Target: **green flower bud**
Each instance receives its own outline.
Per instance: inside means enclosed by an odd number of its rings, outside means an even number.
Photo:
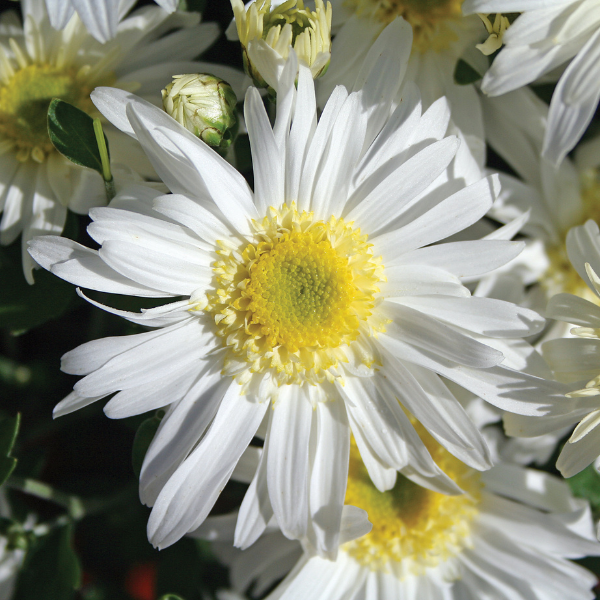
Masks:
[[[237,131],[237,125],[236,110],[237,98],[230,85],[218,77],[208,74],[185,74],[173,76],[173,81],[162,92],[163,106],[165,111],[187,129],[211,147],[223,151],[229,147],[233,140]]]

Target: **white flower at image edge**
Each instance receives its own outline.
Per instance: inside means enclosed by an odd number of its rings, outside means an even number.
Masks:
[[[78,15],[88,30],[99,42],[103,43],[116,36],[120,18],[130,10],[135,3],[135,0],[45,0],[51,25],[56,29],[63,29],[76,11]],[[170,13],[175,12],[180,0],[155,0],[165,11]]]
[[[543,155],[556,165],[574,148],[594,116],[600,97],[600,16],[598,0],[464,0],[463,9],[464,13],[502,13],[517,12],[521,13],[503,35],[504,46],[496,57],[482,81],[482,92],[494,96],[501,95],[529,84],[566,65],[566,70],[561,74],[551,100],[547,133],[544,140]]]
[[[472,296],[459,278],[476,278],[514,258],[523,244],[495,239],[435,244],[479,220],[493,203],[497,182],[494,175],[465,188],[461,178],[452,179],[449,168],[459,145],[454,137],[444,138],[450,114],[443,98],[422,115],[417,87],[409,85],[404,99],[390,116],[392,101],[398,90],[398,61],[408,61],[411,39],[405,22],[398,20],[387,28],[366,57],[359,79],[365,86],[352,93],[337,87],[318,121],[311,72],[291,55],[278,89],[277,119],[272,128],[257,89],[249,88],[244,106],[253,157],[255,192],[234,168],[161,111],[124,91],[99,88],[92,99],[111,122],[140,141],[171,195],[137,187],[108,206],[91,210],[90,236],[102,247],[97,252],[60,237],[33,240],[30,254],[45,268],[82,288],[139,296],[177,298],[174,302],[139,314],[103,308],[154,330],[142,334],[92,341],[63,356],[62,370],[84,376],[54,411],[58,417],[117,392],[104,408],[110,418],[126,417],[170,405],[144,460],[140,481],[141,501],[154,507],[148,524],[149,539],[159,547],[168,546],[203,522],[254,435],[264,437],[263,457],[240,509],[235,544],[245,547],[257,539],[273,514],[287,537],[300,538],[322,555],[333,556],[337,548],[346,484],[351,430],[374,484],[381,490],[393,488],[398,470],[410,480],[447,494],[461,490],[436,464],[412,427],[409,412],[450,452],[478,471],[492,466],[484,440],[439,374],[503,409],[532,415],[546,413],[565,387],[511,369],[522,357],[514,348],[514,338],[538,332],[544,323],[537,314],[507,302]]]
[[[245,552],[231,548],[235,512],[208,518],[191,536],[212,541],[211,550],[229,567],[231,586],[239,593],[252,589],[252,597],[260,597],[278,583],[266,600],[353,600],[360,598],[367,600],[478,600],[482,599],[529,600],[591,600],[597,576],[569,560],[600,555],[600,545],[594,538],[592,515],[588,501],[573,496],[566,481],[547,473],[502,462],[481,475],[458,461],[425,434],[424,441],[453,477],[469,493],[461,496],[442,495],[416,485],[401,476],[392,490],[382,493],[370,482],[354,445],[351,452],[346,501],[360,507],[368,513],[373,528],[367,532],[356,530],[356,520],[346,519],[339,555],[335,563],[303,552],[300,542],[285,539],[274,523],[254,546]]]
[[[87,214],[90,207],[106,204],[106,197],[102,178],[95,171],[77,166],[58,153],[51,143],[47,129],[47,111],[51,98],[57,97],[94,116],[100,116],[90,99],[90,93],[97,85],[110,85],[132,91],[152,102],[161,103],[160,89],[170,82],[172,74],[208,70],[208,64],[191,61],[220,35],[216,24],[199,24],[198,13],[168,13],[155,5],[142,7],[120,21],[116,37],[103,45],[91,36],[77,15],[73,15],[63,31],[56,31],[50,24],[43,0],[24,0],[21,4],[23,15],[23,26],[12,11],[3,13],[0,23],[0,55],[0,243],[9,246],[21,233],[23,248],[34,235],[60,234],[63,230],[68,208],[79,214]],[[157,177],[137,142],[109,125],[104,128],[109,142],[112,165],[117,189],[126,181],[141,181],[141,177]],[[235,84],[242,81],[243,75],[230,68],[210,64],[211,71]],[[24,275],[33,284],[33,262],[25,249],[22,253]]]
[[[568,441],[564,444],[556,465],[564,477],[571,477],[592,463],[600,454],[600,369],[600,308],[597,303],[600,296],[600,233],[596,222],[590,220],[584,225],[572,228],[567,235],[567,252],[573,267],[590,289],[595,302],[570,294],[564,293],[553,296],[548,303],[547,316],[576,326],[570,330],[574,337],[551,340],[543,344],[543,354],[559,380],[569,385],[568,396],[560,413],[538,419],[512,415],[506,417],[506,429],[511,435],[534,436],[577,424]]]

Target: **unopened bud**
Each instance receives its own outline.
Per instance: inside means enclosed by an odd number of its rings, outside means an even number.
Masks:
[[[162,92],[163,106],[166,112],[191,132],[211,147],[221,150],[226,150],[234,139],[237,123],[235,111],[237,102],[237,98],[230,85],[223,80],[215,76],[207,74],[186,74],[173,76],[173,81]]]
[[[305,8],[303,0],[288,0],[276,7],[271,8],[271,0],[257,0],[246,9],[242,0],[231,0],[238,34],[242,47],[245,70],[258,86],[268,87],[259,70],[251,59],[249,50],[251,45],[257,43],[265,44],[284,60],[287,60],[291,47],[295,50],[299,60],[309,67],[314,79],[325,73],[329,65],[331,54],[331,32],[332,10],[330,2],[325,6],[323,0],[315,0],[315,11]]]

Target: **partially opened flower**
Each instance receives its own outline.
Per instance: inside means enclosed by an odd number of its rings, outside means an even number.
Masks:
[[[332,10],[329,1],[326,6],[323,0],[315,0],[315,11],[305,7],[303,0],[290,0],[275,2],[271,0],[255,0],[246,8],[241,0],[230,0],[234,13],[237,36],[241,44],[245,70],[258,86],[276,88],[276,82],[293,47],[299,61],[309,67],[313,77],[319,77],[327,71],[331,55],[331,30]],[[228,30],[231,39],[235,39],[232,31]]]
[[[557,169],[541,156],[542,147],[548,121],[548,106],[529,89],[522,89],[500,96],[488,99],[483,103],[486,135],[490,145],[518,175],[519,179],[507,174],[500,174],[502,192],[490,212],[491,217],[501,222],[508,222],[520,216],[529,215],[522,229],[528,247],[510,267],[515,275],[521,278],[526,286],[539,282],[541,290],[533,291],[541,302],[539,309],[543,311],[549,297],[562,291],[595,298],[570,262],[566,251],[566,241],[569,230],[584,223],[589,219],[597,220],[600,215],[600,161],[597,150],[600,139],[596,137],[578,149],[573,160],[567,157]]]
[[[513,12],[522,12],[503,36],[504,45],[483,79],[482,90],[492,96],[501,95],[536,81],[567,64],[551,99],[548,129],[544,139],[543,154],[557,166],[569,151],[575,147],[595,113],[600,95],[600,16],[598,12],[598,0],[465,0],[464,13]]]
[[[366,535],[342,544],[336,561],[327,561],[302,551],[300,544],[286,539],[273,528],[250,551],[236,552],[231,549],[231,519],[229,515],[211,518],[192,536],[214,540],[214,550],[230,567],[232,584],[239,593],[249,588],[260,596],[284,575],[289,573],[266,598],[270,600],[290,600],[300,598],[315,600],[427,600],[432,599],[457,600],[504,599],[519,600],[592,600],[597,577],[569,559],[600,555],[600,545],[594,538],[590,509],[586,501],[574,498],[565,482],[544,472],[502,463],[482,475],[463,465],[426,437],[431,450],[468,494],[463,496],[444,496],[418,486],[401,476],[391,490],[382,493],[373,486],[354,446],[351,455],[346,501],[367,509],[373,528]]]
[[[236,542],[245,547],[257,538],[273,514],[287,537],[304,539],[319,553],[330,556],[336,553],[346,486],[351,430],[374,484],[382,491],[394,487],[398,470],[408,479],[444,493],[460,493],[460,487],[443,473],[417,435],[406,413],[413,413],[446,449],[479,471],[491,467],[486,444],[440,375],[505,409],[530,414],[544,414],[564,388],[514,370],[511,346],[503,340],[538,332],[544,321],[535,313],[503,301],[472,297],[460,278],[474,279],[508,261],[522,249],[522,243],[496,240],[436,243],[479,220],[490,209],[498,187],[493,175],[466,188],[454,162],[458,141],[445,135],[450,113],[443,99],[422,114],[417,90],[411,85],[399,106],[389,115],[398,90],[397,57],[409,60],[400,19],[382,34],[365,59],[364,88],[350,94],[342,87],[336,89],[317,122],[312,74],[291,55],[278,86],[276,122],[272,128],[257,89],[249,88],[245,103],[245,117],[253,153],[255,191],[228,163],[161,111],[126,92],[104,88],[94,91],[94,102],[113,123],[139,139],[171,194],[162,196],[138,189],[107,208],[92,209],[89,233],[102,247],[97,252],[61,238],[35,240],[30,252],[43,267],[82,287],[110,292],[175,299],[173,303],[140,314],[112,311],[154,330],[138,335],[90,342],[64,356],[63,370],[85,376],[55,410],[57,417],[117,392],[104,409],[110,417],[123,417],[170,405],[143,463],[140,498],[154,507],[149,522],[149,537],[159,547],[167,546],[202,523],[254,435],[265,437],[262,461],[241,507]]]
[[[94,116],[99,116],[90,99],[90,93],[97,85],[110,85],[132,90],[156,103],[160,103],[160,90],[176,73],[207,70],[205,65],[190,60],[215,40],[219,30],[214,24],[198,25],[198,13],[178,13],[170,15],[158,6],[145,6],[119,22],[117,37],[102,45],[90,35],[77,15],[73,15],[64,30],[57,31],[51,27],[43,0],[23,1],[24,28],[6,44],[0,43],[0,208],[3,212],[0,228],[0,244],[9,245],[22,233],[23,246],[35,235],[62,233],[68,208],[85,215],[89,208],[106,202],[102,180],[97,173],[77,166],[60,155],[53,147],[47,131],[47,109],[52,98],[57,97]],[[110,146],[111,158],[114,163],[121,163],[143,176],[156,175],[136,142],[109,126],[106,131]],[[23,267],[26,278],[33,283],[31,258],[23,251]],[[239,81],[233,69],[218,73]],[[10,30],[19,30],[15,24]]]
[[[589,287],[595,302],[570,294],[558,294],[550,299],[547,310],[549,317],[575,325],[571,332],[575,337],[547,341],[543,347],[544,355],[559,379],[571,385],[571,391],[566,395],[571,399],[560,413],[536,420],[510,415],[507,419],[508,430],[512,435],[533,436],[579,423],[562,450],[556,466],[566,478],[574,475],[594,461],[600,454],[600,373],[600,278],[600,234],[597,223],[590,220],[584,225],[571,229],[567,237],[567,251],[573,266]]]
[[[99,42],[104,43],[117,35],[119,21],[126,12],[131,8],[132,2],[128,0],[45,0],[50,22],[54,28],[59,30],[64,28],[72,17],[75,11],[88,30]],[[180,0],[155,0],[165,11],[170,13],[175,12]]]

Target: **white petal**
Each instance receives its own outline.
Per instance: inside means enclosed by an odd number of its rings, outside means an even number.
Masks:
[[[290,539],[300,539],[306,534],[308,511],[307,487],[308,483],[309,440],[311,428],[312,406],[299,386],[289,385],[282,389],[274,406],[270,432],[267,477],[269,495],[275,516],[283,534]]]
[[[318,402],[316,409],[316,449],[312,463],[312,471],[310,477],[310,509],[312,517],[312,530],[315,537],[315,544],[320,554],[332,557],[336,555],[338,544],[342,543],[339,537],[343,521],[344,509],[343,504],[346,490],[350,443],[350,432],[345,405],[339,397],[326,402]]]
[[[396,256],[439,241],[461,231],[476,222],[486,214],[491,206],[499,190],[498,176],[492,175],[453,194],[422,215],[396,230],[373,239],[385,256]]]
[[[140,475],[140,500],[147,505],[153,505],[164,485],[194,447],[212,421],[222,399],[231,383],[228,379],[221,376],[217,369],[200,374],[198,381],[178,403],[172,406],[164,417],[146,453]]]
[[[72,3],[67,0],[46,0],[46,4],[49,18],[51,24],[55,29],[59,30],[63,29],[74,13],[74,8]]]
[[[69,239],[52,236],[44,236],[30,241],[29,252],[36,262],[46,269],[65,280],[85,288],[111,293],[135,295],[145,297],[163,297],[169,294],[139,285],[110,268],[99,256],[97,251],[91,250]]]
[[[244,107],[244,114],[251,147],[253,161],[255,204],[260,214],[266,214],[268,207],[279,208],[285,200],[284,193],[284,174],[285,152],[278,148],[275,139],[262,99],[256,88],[250,87],[247,92]]]
[[[507,263],[519,255],[525,246],[523,242],[515,242],[488,240],[477,240],[473,241],[455,242],[441,244],[416,250],[401,256],[392,262],[384,256],[385,264],[429,265],[446,270],[460,278],[477,278]]]
[[[248,445],[261,422],[269,403],[255,403],[240,395],[240,386],[234,381],[224,397],[213,423],[205,436],[196,448],[171,477],[160,493],[152,511],[148,524],[148,537],[156,547],[163,548],[172,544],[188,532],[197,528],[205,519],[232,472],[242,453]]]
[[[119,0],[70,0],[77,11],[81,19],[90,33],[101,43],[105,43],[116,35],[119,16],[118,12],[119,8]]]
[[[544,142],[543,155],[554,164],[558,165],[579,140],[592,119],[600,98],[600,89],[596,84],[597,80],[600,75],[600,31],[596,31],[590,38],[576,56],[561,77],[554,91],[550,106],[547,131]]]
[[[446,168],[456,153],[459,143],[455,137],[449,137],[441,141],[431,144],[399,167],[389,164],[382,174],[378,173],[365,181],[354,193],[349,202],[352,206],[360,198],[359,203],[345,217],[350,221],[354,221],[365,231],[372,235],[399,216],[408,202],[425,190]]]
[[[394,321],[386,326],[385,338],[389,340],[393,338],[409,344],[441,358],[443,360],[477,368],[484,368],[494,366],[503,360],[503,354],[467,336],[420,311],[403,305],[387,302],[386,307]]]

